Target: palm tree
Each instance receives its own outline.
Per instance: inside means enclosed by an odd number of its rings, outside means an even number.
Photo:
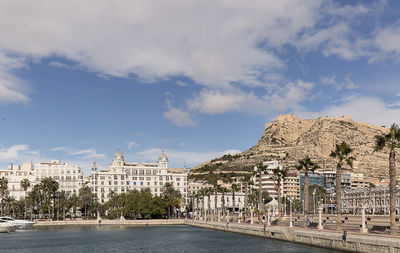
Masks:
[[[390,227],[391,235],[397,235],[397,229],[395,221],[395,215],[396,215],[395,211],[396,189],[396,172],[395,161],[396,149],[400,149],[400,129],[397,124],[393,124],[390,129],[389,133],[375,136],[376,143],[375,147],[375,151],[381,151],[384,147],[388,147],[390,151],[389,154],[389,167],[390,185],[389,183],[390,189]]]
[[[335,192],[336,190],[337,221],[336,228],[337,232],[342,230],[341,221],[341,181],[342,167],[344,162],[352,168],[353,166],[353,161],[355,158],[349,155],[353,152],[353,150],[347,143],[343,141],[341,144],[336,144],[335,150],[332,150],[330,156],[339,160],[338,161],[336,168],[336,185]]]
[[[244,184],[244,189],[245,193],[244,200],[244,214],[243,219],[244,217],[244,222],[246,222],[246,216],[248,209],[248,204],[249,186],[253,184],[254,184],[252,179],[250,175],[246,175],[241,179],[241,183]]]
[[[211,220],[211,194],[213,193],[213,189],[211,187],[206,189],[208,190],[206,191],[207,195],[207,211],[209,219]]]
[[[4,198],[7,196],[8,192],[8,179],[7,179],[3,177],[1,178],[0,179],[0,189],[1,205],[1,215],[3,215],[4,207]]]
[[[266,173],[267,166],[264,166],[263,163],[259,163],[255,168],[254,173],[256,175],[258,175],[258,185],[259,191],[258,201],[259,219],[259,223],[261,220],[261,218],[264,212],[263,198],[262,193],[262,176],[265,172]]]
[[[287,168],[283,169],[279,166],[274,169],[273,170],[273,177],[277,182],[277,187],[278,203],[278,226],[282,225],[281,224],[281,212],[282,208],[281,197],[281,184],[286,177],[287,175]]]
[[[26,218],[26,194],[27,190],[30,186],[30,182],[29,180],[25,178],[26,179],[21,180],[20,185],[24,192],[25,205],[24,210],[24,218]]]
[[[303,193],[304,207],[304,227],[307,227],[307,222],[308,208],[309,196],[308,192],[309,188],[309,172],[313,172],[319,167],[313,162],[312,162],[308,155],[306,157],[300,160],[298,160],[298,164],[296,167],[297,170],[305,172],[304,173],[304,178]]]
[[[225,201],[225,193],[229,192],[227,191],[229,190],[224,187],[220,187],[220,191],[222,195],[221,197],[222,203],[222,207],[221,205],[222,210],[222,214],[223,220],[226,218],[226,214]]]
[[[238,184],[234,183],[233,182],[231,186],[232,198],[232,202],[233,216],[233,220],[237,222],[235,206],[236,202],[235,201],[235,192],[238,192],[240,189]]]

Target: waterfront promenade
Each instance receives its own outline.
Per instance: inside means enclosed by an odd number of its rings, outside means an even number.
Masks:
[[[392,236],[381,234],[364,234],[357,232],[346,231],[346,233],[340,233],[333,230],[329,230],[307,229],[296,226],[292,227],[286,226],[266,226],[255,224],[244,224],[221,222],[215,222],[194,220],[186,221],[186,224],[206,228],[238,233],[253,235],[268,238],[303,244],[337,250],[353,252],[380,252],[378,253],[386,252],[391,253],[400,252],[400,236]]]
[[[346,233],[340,233],[333,230],[334,225],[328,225],[328,229],[319,230],[316,228],[304,228],[300,227],[300,223],[295,224],[295,226],[289,227],[284,221],[283,226],[278,226],[268,225],[264,226],[259,224],[247,224],[193,220],[180,219],[126,220],[122,219],[110,220],[104,219],[101,224],[108,226],[148,226],[171,225],[187,225],[201,227],[205,228],[250,235],[308,245],[330,249],[353,252],[386,252],[391,253],[400,252],[400,236],[393,236],[382,234],[361,233],[354,229],[346,230]],[[97,220],[68,220],[64,221],[40,221],[34,225],[40,227],[45,226],[63,226],[99,225]]]

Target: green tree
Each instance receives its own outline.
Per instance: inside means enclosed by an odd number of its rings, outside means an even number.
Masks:
[[[84,215],[88,220],[88,210],[95,205],[96,197],[88,186],[85,186],[79,189],[78,199],[79,198],[78,202],[80,207],[84,209]]]
[[[24,192],[25,207],[24,208],[24,218],[26,218],[26,194],[27,190],[30,186],[30,182],[29,180],[25,178],[26,179],[21,180],[20,185],[21,188]]]
[[[254,173],[258,176],[258,186],[259,192],[258,203],[259,217],[259,221],[261,221],[261,218],[264,213],[265,212],[263,203],[262,202],[262,175],[266,173],[267,169],[267,166],[264,166],[262,162],[256,166]]]
[[[395,219],[396,188],[396,168],[395,164],[396,158],[396,149],[400,149],[400,129],[397,124],[393,124],[387,134],[384,134],[375,136],[376,145],[374,151],[380,151],[385,147],[389,148],[389,170],[390,182],[389,186],[390,196],[390,227],[391,235],[397,235],[397,229]]]
[[[239,185],[235,182],[234,181],[231,185],[232,199],[232,204],[233,216],[233,220],[237,222],[236,210],[235,209],[236,204],[235,197],[235,193],[240,191],[240,189]]]
[[[180,191],[175,189],[170,183],[167,183],[163,186],[162,191],[162,195],[165,200],[167,204],[168,210],[168,216],[170,216],[172,210],[176,210],[177,207],[179,207],[181,202],[182,198]],[[175,211],[174,211],[175,213],[177,212]]]
[[[282,217],[281,219],[282,213],[281,215],[282,211],[281,190],[281,186],[284,179],[286,178],[287,174],[287,170],[286,168],[282,168],[279,166],[274,169],[273,170],[273,177],[276,181],[277,183],[277,187],[278,205],[278,225],[280,226],[282,221]]]
[[[309,207],[309,203],[308,205],[309,200],[309,196],[308,192],[309,188],[309,172],[313,172],[319,167],[313,162],[312,162],[309,156],[306,156],[306,157],[300,160],[298,160],[298,164],[296,167],[297,170],[304,172],[304,185],[303,189],[304,211],[304,227],[307,227],[307,221],[306,223]]]
[[[337,159],[338,161],[336,168],[336,185],[335,189],[336,193],[336,203],[337,217],[336,228],[337,232],[342,230],[341,221],[341,178],[344,162],[346,162],[346,164],[352,168],[353,167],[353,163],[354,157],[350,156],[350,155],[353,151],[353,150],[347,143],[343,141],[341,144],[336,144],[335,150],[332,150],[330,156],[333,158]]]
[[[3,177],[1,178],[0,179],[0,190],[1,206],[1,215],[3,215],[4,209],[4,200],[5,198],[8,194],[8,179],[7,179]]]

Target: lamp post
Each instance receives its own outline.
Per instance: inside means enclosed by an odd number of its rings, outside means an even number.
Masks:
[[[292,218],[292,198],[288,199],[290,200],[290,214],[289,212],[290,217],[290,221],[289,226],[292,227],[293,227]]]
[[[315,214],[316,207],[315,203],[316,205],[315,201],[316,203],[315,198],[316,190],[314,187],[313,196],[313,200],[314,204],[313,202],[314,206],[313,210],[314,212],[314,216]]]

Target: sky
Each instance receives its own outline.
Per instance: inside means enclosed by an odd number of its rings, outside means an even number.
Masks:
[[[44,0],[30,1],[0,0],[0,169],[5,169],[9,163],[43,162],[57,159],[80,166],[87,175],[94,160],[101,169],[107,169],[118,147],[128,162],[156,162],[161,150],[165,150],[172,167],[194,166],[222,154],[243,152],[257,143],[266,122],[272,121],[281,113],[292,113],[301,118],[350,115],[355,120],[381,126],[389,126],[400,121],[400,1],[251,0],[187,1],[121,1],[79,0],[59,1]]]

